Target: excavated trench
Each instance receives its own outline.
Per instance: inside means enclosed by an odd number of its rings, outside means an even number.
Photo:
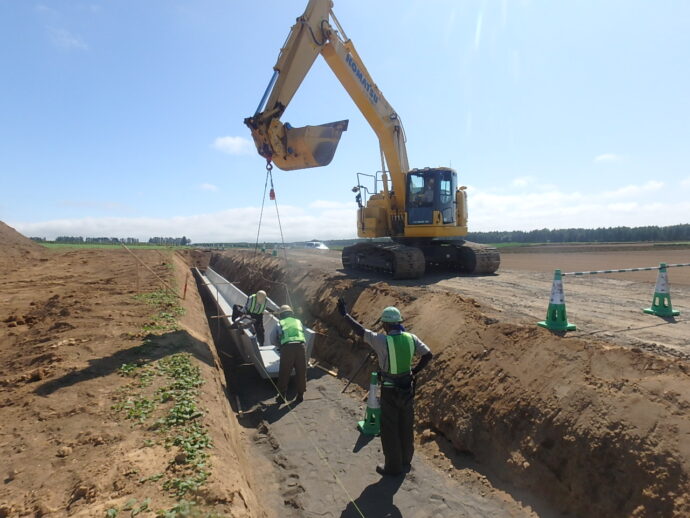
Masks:
[[[508,484],[542,498],[560,512],[589,517],[641,516],[670,517],[689,516],[690,424],[688,418],[690,386],[687,363],[683,359],[664,358],[633,348],[624,348],[601,341],[561,338],[541,329],[485,317],[480,301],[425,286],[409,286],[362,278],[350,278],[342,273],[292,265],[278,258],[235,251],[210,255],[210,266],[247,292],[263,289],[279,304],[290,302],[307,325],[319,332],[313,356],[348,376],[368,354],[368,348],[357,340],[334,307],[338,296],[344,296],[354,316],[366,326],[373,328],[383,306],[396,305],[403,311],[406,326],[430,346],[436,358],[420,376],[416,405],[417,438],[453,444],[454,453],[468,454]],[[364,368],[353,382],[367,387],[370,369]]]

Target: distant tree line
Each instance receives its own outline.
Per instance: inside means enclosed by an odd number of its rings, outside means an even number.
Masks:
[[[162,245],[171,246],[185,246],[191,244],[191,240],[184,236],[180,238],[166,237],[154,237],[149,239],[148,242],[150,244]]]
[[[76,244],[140,244],[140,239],[129,237],[125,238],[107,237],[95,237],[69,236],[59,236],[53,241],[57,243]],[[183,246],[191,244],[191,240],[185,236],[180,237],[153,237],[148,240],[148,244],[171,246]],[[40,237],[30,237],[31,240],[39,242],[47,242],[46,238]]]
[[[661,242],[676,241],[690,241],[690,224],[681,224],[663,227],[655,226],[631,227],[604,227],[592,229],[579,228],[557,229],[543,229],[528,231],[505,231],[473,232],[468,234],[466,238],[470,241],[481,243],[507,243],[511,242],[524,243],[542,243],[553,242],[557,243],[574,242],[624,242],[657,241]]]

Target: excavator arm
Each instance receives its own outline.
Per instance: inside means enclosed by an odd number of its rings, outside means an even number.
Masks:
[[[272,161],[283,170],[300,169],[327,165],[332,159],[343,131],[347,129],[348,120],[319,125],[295,128],[279,120],[319,54],[323,56],[329,66],[373,129],[377,136],[391,175],[391,181],[400,201],[395,205],[404,206],[404,175],[409,170],[403,130],[400,119],[374,82],[350,40],[346,37],[333,12],[331,0],[310,0],[304,12],[292,27],[274,67],[274,74],[254,115],[244,120],[250,129],[259,154]],[[383,183],[387,199],[387,178]]]
[[[453,239],[467,234],[467,208],[465,187],[458,187],[456,171],[445,167],[409,169],[403,126],[398,115],[375,84],[351,41],[347,37],[332,10],[333,0],[309,0],[306,9],[293,26],[281,50],[274,68],[274,73],[254,115],[245,119],[260,155],[284,170],[302,169],[327,165],[331,162],[342,134],[347,128],[348,120],[295,128],[281,121],[281,117],[320,53],[378,137],[382,158],[382,191],[372,193],[365,205],[361,199],[361,186],[356,186],[358,206],[357,231],[359,237],[368,238],[390,237],[394,243],[384,244],[361,242],[343,249],[342,258],[344,267],[389,272],[396,278],[417,278],[424,274],[425,265],[450,267],[455,270],[472,273],[494,273],[501,262],[497,250]]]

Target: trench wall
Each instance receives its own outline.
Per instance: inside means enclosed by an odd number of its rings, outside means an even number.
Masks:
[[[434,351],[434,362],[420,374],[416,406],[418,431],[429,429],[446,437],[458,451],[469,453],[507,482],[541,496],[559,510],[583,517],[690,517],[690,486],[688,476],[690,464],[690,424],[688,418],[690,387],[687,362],[593,340],[561,338],[544,329],[486,318],[478,301],[449,292],[349,278],[338,273],[286,266],[282,259],[239,252],[212,255],[211,266],[248,292],[264,288],[277,303],[290,302],[308,325],[321,333],[315,347],[315,356],[337,367],[343,374],[349,374],[367,354],[369,349],[358,341],[335,309],[337,297],[344,296],[354,316],[367,327],[373,327],[383,307],[394,304],[402,310],[408,330],[418,335]],[[363,369],[356,382],[368,386],[369,370]],[[290,287],[289,301],[285,283]]]

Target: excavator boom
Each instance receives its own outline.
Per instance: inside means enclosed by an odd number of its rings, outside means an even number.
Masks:
[[[400,118],[373,80],[351,41],[345,34],[333,12],[332,0],[309,0],[304,12],[292,27],[274,66],[274,73],[254,115],[245,119],[260,155],[284,170],[292,170],[323,166],[331,162],[343,132],[347,130],[348,120],[343,120],[314,126],[292,127],[289,123],[281,121],[281,117],[320,53],[378,137],[382,157],[381,192],[373,192],[366,203],[362,203],[361,192],[366,190],[361,184],[354,188],[359,206],[357,221],[358,236],[365,238],[390,237],[395,243],[385,246],[369,243],[361,243],[343,250],[343,263],[346,268],[369,268],[388,272],[397,278],[419,278],[428,266],[441,266],[469,273],[494,273],[500,264],[500,258],[496,249],[473,244],[457,239],[467,234],[466,188],[457,185],[457,173],[450,168],[442,167],[409,170],[405,133]]]

